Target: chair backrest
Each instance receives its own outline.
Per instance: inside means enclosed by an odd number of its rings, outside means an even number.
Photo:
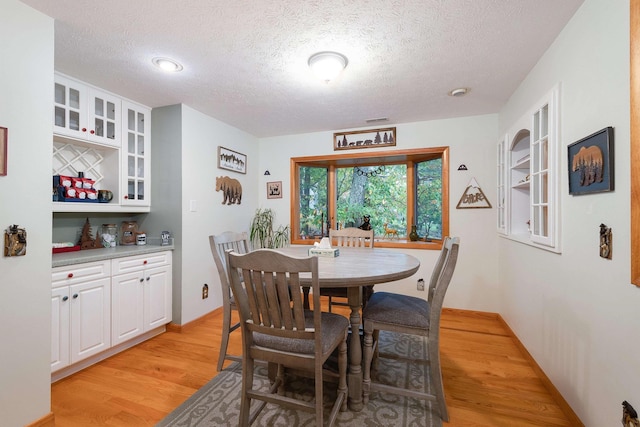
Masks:
[[[459,247],[459,237],[445,237],[440,255],[432,272],[429,287],[428,299],[430,306],[430,329],[439,328],[440,319],[440,315],[445,295],[454,272],[457,263]]]
[[[374,248],[374,230],[363,230],[353,227],[347,227],[349,228],[335,229],[330,229],[329,234],[330,240],[332,245],[340,246],[361,247],[367,247]]]
[[[227,304],[230,300],[231,294],[226,266],[226,260],[225,251],[231,249],[238,253],[245,253],[249,252],[249,240],[247,232],[237,232],[227,231],[217,235],[210,235],[209,238],[211,250],[218,272],[222,289],[223,299],[223,303]]]
[[[321,351],[321,310],[313,310],[314,328],[307,328],[305,324],[305,315],[303,305],[303,294],[300,279],[300,273],[310,273],[314,307],[320,307],[320,292],[318,274],[318,257],[297,258],[289,256],[272,249],[259,249],[246,254],[238,254],[230,250],[226,251],[229,279],[240,315],[243,332],[243,340],[245,348],[250,346],[252,332],[284,338],[315,340],[315,351]]]

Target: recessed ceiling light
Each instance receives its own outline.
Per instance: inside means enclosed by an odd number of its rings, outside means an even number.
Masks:
[[[451,90],[449,93],[450,96],[457,97],[461,97],[465,95],[469,92],[469,89],[467,88],[458,88]]]
[[[152,63],[162,70],[166,72],[178,72],[183,70],[183,66],[179,63],[171,59],[167,58],[160,57],[156,57],[152,59]]]

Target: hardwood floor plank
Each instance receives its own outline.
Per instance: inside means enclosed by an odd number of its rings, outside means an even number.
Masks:
[[[52,385],[52,405],[56,426],[63,427],[89,426],[140,427],[153,426],[215,376],[221,336],[222,310],[217,310],[178,332],[167,332],[99,363]],[[444,309],[442,318],[441,356],[446,397],[451,419],[444,427],[501,427],[568,426],[572,425],[512,337],[496,314]],[[229,346],[230,354],[241,354],[241,336],[238,330],[232,334]],[[347,315],[348,309],[337,306],[335,311]]]

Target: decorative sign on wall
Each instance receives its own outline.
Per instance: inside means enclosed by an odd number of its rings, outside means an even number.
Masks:
[[[218,149],[218,168],[246,174],[246,168],[247,156],[238,152],[219,146]]]
[[[483,208],[490,208],[492,207],[475,178],[472,178],[466,188],[463,194],[456,207],[458,209]]]
[[[373,148],[395,146],[396,144],[396,127],[391,128],[373,129],[369,130],[334,133],[334,150],[346,150],[364,148]]]
[[[223,199],[222,204],[228,204],[226,205],[236,204],[240,205],[242,196],[242,187],[239,181],[228,176],[221,176],[216,178],[216,192],[221,191],[223,192]]]
[[[8,133],[8,129],[4,127],[0,127],[0,176],[7,176],[7,147]]]

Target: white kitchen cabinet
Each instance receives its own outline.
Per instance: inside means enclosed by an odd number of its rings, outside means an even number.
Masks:
[[[124,100],[122,104],[124,126],[122,140],[122,191],[123,197],[121,201],[121,205],[136,206],[150,206],[150,170],[149,166],[150,150],[151,111],[147,108]]]
[[[54,91],[54,133],[96,143],[118,147],[121,145],[121,101],[118,97],[63,75],[56,73],[54,77],[55,82]]]
[[[109,261],[97,262],[54,268],[52,274],[52,343],[51,370],[55,371],[94,355],[108,349],[111,345],[111,299],[110,266]]]
[[[55,73],[52,175],[76,177],[82,171],[85,177],[93,179],[95,189],[112,190],[113,200],[108,203],[89,203],[82,201],[53,201],[52,212],[118,212],[137,213],[150,211],[151,182],[150,177],[151,109],[60,73]]]
[[[145,255],[112,259],[112,344],[116,345],[131,339],[143,333],[164,325],[170,322],[172,318],[172,255],[170,251]]]

